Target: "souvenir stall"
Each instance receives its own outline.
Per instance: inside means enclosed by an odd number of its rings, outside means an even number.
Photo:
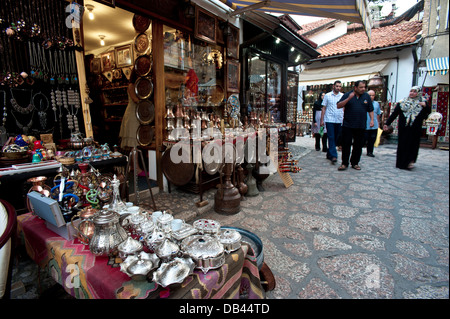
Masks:
[[[60,169],[68,170],[76,180],[81,178],[82,173],[77,164],[84,163],[108,173],[117,173],[127,160],[121,154],[113,151],[108,144],[101,145],[93,139],[90,128],[89,113],[85,107],[89,101],[82,77],[79,76],[80,67],[77,60],[82,50],[79,33],[66,23],[67,9],[75,10],[79,8],[63,1],[34,1],[24,0],[19,2],[3,1],[0,5],[0,20],[2,32],[0,34],[0,67],[1,71],[0,84],[0,96],[3,113],[1,126],[0,189],[3,198],[7,198],[15,207],[18,212],[29,209],[26,199],[27,192],[37,184],[50,188],[55,186],[54,177]],[[82,184],[88,189],[89,184]]]
[[[37,162],[38,148],[30,149],[30,135],[13,136],[5,145],[4,153],[22,153],[36,159],[33,163],[15,164],[2,172],[2,185],[5,175],[13,180],[25,172],[41,173],[28,179],[29,188],[24,191],[27,213],[18,215],[18,230],[29,255],[39,266],[47,270],[66,291],[77,298],[264,298],[264,290],[273,289],[274,282],[263,289],[260,272],[263,267],[262,241],[254,234],[244,229],[226,227],[215,220],[201,219],[188,223],[165,211],[159,211],[157,201],[149,208],[140,207],[139,199],[127,202],[124,195],[123,175],[127,175],[130,162],[122,154],[119,146],[109,147],[114,141],[96,140],[82,131],[78,132],[75,125],[63,125],[75,139],[67,139],[66,148],[57,154],[62,143],[59,136],[51,135],[56,142],[55,159]],[[155,151],[156,164],[173,184],[183,186],[204,170],[223,185],[216,196],[216,211],[230,215],[239,211],[241,197],[247,187],[243,182],[243,170],[235,159],[215,167],[202,162],[188,169],[177,170],[184,173],[173,175],[166,167],[171,149],[180,141],[199,142],[201,150],[214,143],[215,134],[206,135],[205,131],[225,133],[227,128],[242,128],[239,117],[239,64],[238,60],[239,28],[188,1],[181,11],[178,0],[171,2],[171,6],[150,11],[151,5],[139,7],[132,3],[116,1],[116,5],[129,12],[134,33],[127,43],[112,44],[113,49],[93,51],[85,59],[75,58],[79,75],[81,64],[89,95],[83,104],[92,115],[92,133],[96,131],[96,108],[100,108],[102,119],[121,123],[128,102],[124,94],[133,68],[136,73],[135,92],[138,99],[136,114],[139,123],[136,135],[139,146],[133,151]],[[54,88],[56,106],[60,101],[59,92],[70,89],[70,83],[63,82],[49,86],[49,95]],[[52,142],[49,135],[42,134],[38,147]],[[80,33],[80,43],[87,44],[87,29]],[[107,172],[101,169],[104,162],[115,168]],[[117,127],[109,126],[107,136],[118,132]],[[232,141],[244,139],[233,132]],[[44,48],[46,60],[50,60],[50,51]],[[44,107],[43,98],[34,104]],[[115,166],[126,164],[125,172]],[[188,176],[185,181],[180,181],[180,175]],[[100,3],[94,2],[96,13]],[[238,173],[241,183],[235,184]]]

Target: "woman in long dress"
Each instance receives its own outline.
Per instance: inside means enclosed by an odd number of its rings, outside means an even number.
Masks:
[[[120,147],[127,152],[130,152],[133,148],[138,146],[137,135],[137,130],[140,124],[140,123],[136,115],[136,111],[137,105],[140,101],[135,92],[135,82],[137,79],[137,74],[133,68],[130,78],[127,90],[128,98],[128,104],[126,109],[124,113],[120,129],[119,136],[121,140]],[[138,167],[136,169],[137,174],[144,174],[140,167],[138,159],[137,160]],[[130,158],[130,166],[134,162],[132,158]]]
[[[417,86],[411,87],[411,89],[408,97],[397,103],[393,112],[384,125],[383,130],[387,131],[390,124],[398,117],[398,143],[396,161],[396,167],[402,169],[412,169],[417,159],[418,155],[422,130],[422,123],[427,117],[431,110],[424,97],[420,94],[421,88]]]
[[[320,151],[320,141],[322,138],[322,151],[326,153],[328,149],[327,144],[327,134],[325,126],[323,128],[323,134],[321,137],[320,132],[320,124],[322,108],[322,102],[325,95],[325,92],[321,92],[318,99],[314,104],[313,109],[313,119],[312,128],[311,130],[313,135],[315,139],[315,147],[316,151]]]

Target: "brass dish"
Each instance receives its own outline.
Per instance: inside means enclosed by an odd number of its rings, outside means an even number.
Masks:
[[[145,77],[141,77],[136,81],[135,86],[135,92],[138,98],[142,100],[149,98],[153,92],[153,84],[151,80],[149,78]]]
[[[137,104],[136,111],[136,116],[140,123],[143,124],[149,124],[154,121],[155,113],[155,108],[153,102],[148,100],[142,100]]]

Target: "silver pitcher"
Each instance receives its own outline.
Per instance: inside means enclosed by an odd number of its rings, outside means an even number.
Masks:
[[[118,247],[128,236],[124,228],[119,223],[120,215],[114,211],[108,210],[102,210],[95,215],[92,220],[95,226],[94,233],[89,243],[90,250],[94,255],[101,256],[115,255],[118,251]]]

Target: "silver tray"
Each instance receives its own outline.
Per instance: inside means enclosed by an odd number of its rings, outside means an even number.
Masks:
[[[177,257],[170,261],[171,262],[163,263],[153,274],[153,281],[162,287],[166,287],[172,284],[181,283],[191,274],[192,274],[195,267],[195,265],[191,258],[185,257],[183,258]]]
[[[172,234],[172,238],[173,238],[178,241],[181,241],[186,238],[197,233],[198,232],[196,228],[189,224],[183,223],[183,227],[176,231],[173,231]]]

